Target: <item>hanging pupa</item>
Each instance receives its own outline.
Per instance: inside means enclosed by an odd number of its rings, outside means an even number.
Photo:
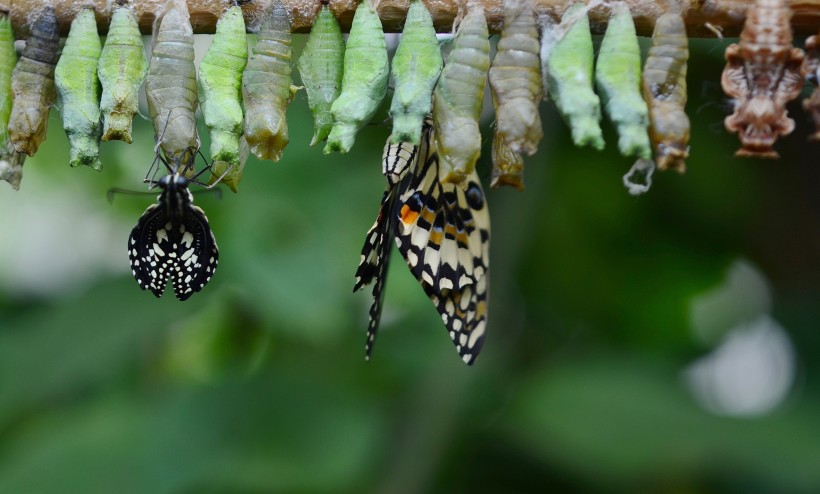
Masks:
[[[101,89],[97,74],[99,58],[102,48],[93,9],[84,8],[74,18],[60,59],[55,70],[55,81],[61,104],[63,123],[70,145],[70,166],[86,165],[98,170],[103,169],[99,159],[99,145],[101,134],[101,118],[99,105]]]
[[[21,56],[13,71],[12,80],[13,105],[8,127],[10,139],[16,151],[33,156],[46,137],[48,116],[50,109],[56,98],[56,90],[54,78],[54,70],[60,56],[60,42],[55,11],[53,5],[47,4],[34,17],[31,22],[31,32]]]
[[[323,0],[318,14],[315,19],[305,47],[297,63],[301,78],[307,94],[308,104],[314,119],[314,132],[310,145],[312,146],[326,139],[330,132],[333,124],[331,109],[333,103],[341,92],[345,46],[339,23],[328,6],[328,0]]]
[[[218,22],[211,46],[199,66],[199,97],[201,109],[210,134],[210,152],[213,163],[213,173],[220,177],[227,172],[223,180],[235,193],[238,182],[240,162],[239,140],[242,134],[243,116],[241,103],[242,73],[247,63],[247,46],[245,25],[241,8],[234,5],[224,13]]]
[[[643,159],[651,159],[651,147],[648,134],[649,110],[641,94],[641,66],[640,49],[631,13],[626,3],[614,3],[611,8],[611,14],[605,35],[601,43],[596,67],[595,80],[606,113],[617,129],[619,138],[618,145],[620,153],[625,156],[633,156]]]
[[[538,105],[542,97],[542,90],[539,53],[540,47],[536,22],[529,0],[506,1],[503,31],[498,44],[498,50],[490,66],[488,78],[496,108],[496,131],[510,149],[516,153],[530,155],[535,153],[543,134]]]
[[[804,73],[805,79],[813,81],[816,86],[811,96],[804,101],[803,105],[806,111],[811,117],[814,123],[815,128],[815,132],[809,136],[809,140],[820,141],[820,34],[809,37],[806,41],[806,62],[804,68]]]
[[[279,160],[285,147],[289,143],[286,115],[287,106],[298,88],[292,86],[291,69],[292,48],[291,43],[291,26],[287,11],[281,1],[276,1],[264,17],[257,35],[257,41],[243,74],[242,91],[245,110],[244,131],[245,137],[252,153],[260,159]]]
[[[390,110],[392,121],[392,131],[390,139],[391,143],[409,142],[416,146],[420,144],[423,121],[430,112],[432,104],[432,92],[442,70],[443,62],[431,16],[424,4],[421,0],[411,0],[400,42],[392,61],[392,75],[395,88]]]
[[[539,28],[540,32],[540,46],[539,55],[541,67],[541,72],[543,95],[543,100],[548,100],[549,86],[548,68],[549,64],[549,58],[558,40],[560,30],[558,26],[549,14],[541,13],[538,17]]]
[[[686,83],[688,52],[688,40],[683,19],[679,12],[667,12],[657,19],[652,38],[652,44],[643,70],[642,85],[644,99],[648,104],[650,112],[650,121],[649,134],[654,150],[656,165],[661,170],[673,169],[681,173],[686,172],[685,160],[688,156],[689,146],[690,123],[684,109],[687,100]]]
[[[168,160],[177,168],[183,169],[186,174],[193,172],[193,160],[199,147],[199,139],[197,135],[195,113],[198,103],[196,73],[194,62],[193,34],[186,0],[169,0],[165,5],[163,13],[154,24],[154,35],[153,50],[145,83],[149,111],[153,122],[156,139]]]
[[[598,150],[604,149],[604,142],[600,125],[601,113],[599,98],[593,90],[593,73],[594,57],[592,40],[586,6],[581,3],[575,3],[564,12],[559,28],[561,37],[556,43],[549,56],[548,63],[548,73],[550,92],[560,113],[571,129],[573,142],[577,146],[590,146]]]
[[[725,93],[735,99],[734,113],[725,119],[725,126],[729,132],[738,133],[742,146],[734,155],[738,156],[770,158],[780,157],[773,147],[778,137],[790,134],[796,125],[788,115],[785,104],[797,97],[802,89],[803,79],[802,69],[804,57],[802,50],[792,47],[791,8],[785,0],[757,0],[747,10],[747,15],[739,43],[728,46],[725,54],[727,63],[722,75],[721,84]]]
[[[524,174],[524,164],[522,155],[514,150],[506,141],[502,134],[495,132],[494,134],[492,148],[492,163],[491,188],[498,188],[504,185],[512,186],[520,191],[524,190],[523,172]]]
[[[369,0],[362,0],[356,10],[345,50],[342,92],[332,105],[333,126],[324,149],[325,154],[335,151],[346,153],[353,146],[356,134],[373,116],[386,94],[389,71],[387,48],[380,18]]]
[[[102,50],[98,66],[98,76],[102,86],[102,93],[100,104],[103,122],[102,141],[121,140],[130,144],[132,140],[132,117],[138,110],[138,94],[147,73],[148,65],[138,24],[135,16],[131,9],[125,6],[117,6],[113,11],[106,40]]]
[[[483,98],[490,61],[489,52],[490,48],[488,28],[482,4],[478,2],[470,2],[467,6],[467,13],[460,23],[453,41],[453,46],[435,89],[433,99],[433,116],[436,144],[441,162],[439,171],[443,182],[461,184],[475,168],[475,164],[480,155],[481,137],[478,122],[483,104]]]
[[[11,82],[12,74],[17,58],[14,46],[14,37],[10,20],[6,14],[0,12],[0,180],[4,180],[11,184],[13,189],[18,190],[22,174],[22,167],[25,155],[15,151],[10,141],[7,128],[12,108],[12,87]]]

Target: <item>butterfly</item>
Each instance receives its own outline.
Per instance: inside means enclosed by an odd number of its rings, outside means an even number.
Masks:
[[[390,241],[394,239],[409,268],[436,308],[463,361],[469,365],[473,364],[483,345],[487,314],[490,221],[488,207],[476,171],[469,172],[462,186],[442,182],[440,176],[440,158],[435,146],[433,125],[428,121],[423,130],[421,144],[417,147],[408,143],[386,144],[382,165],[388,182],[376,221],[367,233],[356,275],[355,291],[373,282],[373,295],[366,344],[366,359],[370,358],[379,324],[391,249]]]
[[[150,289],[155,296],[161,297],[170,278],[176,297],[182,301],[187,300],[192,294],[199,291],[209,282],[217,267],[219,255],[217,244],[204,211],[193,204],[193,196],[188,189],[189,183],[199,183],[195,177],[186,178],[187,165],[181,170],[177,167],[171,168],[158,154],[157,159],[164,162],[171,173],[151,182],[162,189],[156,204],[149,206],[140,218],[129,236],[128,249],[132,272],[142,290]]]

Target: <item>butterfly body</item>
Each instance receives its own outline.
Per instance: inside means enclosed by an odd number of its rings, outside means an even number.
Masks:
[[[189,181],[182,175],[174,173],[161,178],[157,183],[162,190],[157,203],[148,207],[131,233],[128,246],[132,272],[141,288],[150,290],[157,298],[162,295],[169,279],[178,299],[184,301],[210,281],[218,262],[218,249],[203,209],[193,205],[193,199],[188,187]]]

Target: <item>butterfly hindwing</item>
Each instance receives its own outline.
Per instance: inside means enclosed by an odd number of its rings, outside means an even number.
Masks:
[[[165,256],[158,254],[163,251],[157,249],[158,243],[158,232],[168,221],[166,210],[157,204],[153,204],[147,208],[130,234],[128,247],[132,273],[142,290],[150,289],[155,296],[159,297],[163,294],[167,280],[165,268],[160,269],[164,264],[166,260]]]
[[[187,300],[192,294],[201,290],[210,280],[217,266],[219,253],[216,242],[204,212],[201,208],[191,205],[183,220],[176,228],[172,245],[175,251],[172,282],[175,294],[179,300]]]

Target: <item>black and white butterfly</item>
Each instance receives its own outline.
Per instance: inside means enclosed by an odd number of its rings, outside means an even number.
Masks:
[[[406,143],[386,145],[383,158],[383,172],[390,183],[383,196],[378,218],[367,234],[356,276],[355,291],[375,281],[366,344],[366,358],[370,358],[379,324],[392,240],[394,239],[409,268],[435,306],[462,360],[469,365],[473,364],[483,345],[487,313],[490,218],[483,192],[475,170],[467,175],[463,186],[442,182],[440,175],[440,157],[436,149],[433,127],[428,120],[424,127],[420,147]]]
[[[192,183],[203,184],[195,179],[199,176],[185,177],[190,166],[172,167],[158,155],[157,160],[162,161],[170,173],[157,180],[145,180],[162,189],[156,204],[149,206],[143,214],[129,236],[128,249],[132,273],[143,290],[149,289],[157,298],[162,295],[170,279],[176,296],[181,301],[186,300],[194,293],[199,291],[209,282],[217,267],[219,255],[218,247],[204,211],[193,204],[193,197],[187,186]]]

